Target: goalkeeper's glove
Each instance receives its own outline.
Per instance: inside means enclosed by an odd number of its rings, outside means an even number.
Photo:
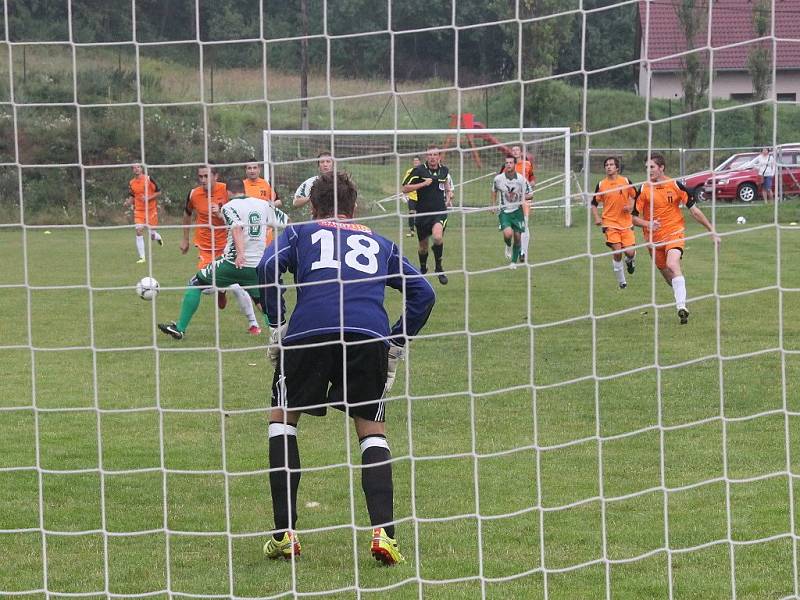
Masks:
[[[388,357],[388,366],[386,383],[385,388],[385,395],[391,390],[395,380],[398,364],[401,361],[405,358],[405,347],[396,345],[390,342],[389,344]]]
[[[288,326],[286,323],[275,328],[270,326],[270,341],[267,350],[267,355],[274,368],[277,366],[280,350],[279,344]]]

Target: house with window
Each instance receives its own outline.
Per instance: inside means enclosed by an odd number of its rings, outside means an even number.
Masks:
[[[710,12],[705,2],[697,3],[702,6],[703,23],[690,48],[676,10],[679,0],[640,0],[639,7],[640,68],[638,88],[639,94],[659,98],[679,98],[683,96],[680,77],[686,56],[694,53],[710,70],[709,94],[714,98],[749,100],[752,96],[752,80],[748,68],[748,57],[754,48],[766,46],[775,66],[774,91],[779,101],[797,102],[800,97],[800,0],[773,0],[775,38],[758,39],[754,29],[753,6],[755,0],[711,0]]]

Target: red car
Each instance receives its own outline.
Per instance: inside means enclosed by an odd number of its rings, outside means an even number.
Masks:
[[[693,195],[696,201],[706,200],[705,185],[708,179],[716,173],[737,169],[757,156],[759,152],[746,152],[734,154],[729,157],[717,166],[713,171],[707,170],[692,174],[682,179],[684,185],[689,193]]]
[[[743,202],[749,202],[757,199],[759,188],[763,178],[755,169],[746,169],[738,168],[715,173],[706,180],[704,187],[705,196],[710,199],[713,190],[718,200],[737,200]],[[800,195],[800,146],[789,146],[779,149],[775,186],[780,186],[777,190],[777,194],[788,195]],[[781,182],[776,181],[779,175]]]

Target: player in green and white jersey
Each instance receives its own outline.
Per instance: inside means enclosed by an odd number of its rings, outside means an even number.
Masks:
[[[260,332],[251,298],[259,298],[257,268],[265,249],[265,227],[286,227],[289,218],[283,212],[260,199],[244,196],[244,185],[241,179],[229,179],[226,183],[229,201],[221,207],[220,212],[228,227],[227,242],[222,256],[196,273],[190,281],[181,304],[180,316],[177,322],[162,323],[157,326],[164,333],[176,339],[182,339],[191,320],[199,305],[202,289],[211,287],[235,289],[237,300],[248,320],[250,333],[256,335]]]
[[[529,202],[533,195],[533,189],[525,177],[516,171],[515,160],[513,156],[506,156],[503,172],[495,177],[492,184],[491,203],[493,212],[498,213],[498,197],[499,199],[499,228],[502,232],[506,246],[505,257],[511,260],[510,266],[514,269],[520,256],[521,248],[521,234],[526,231],[525,215],[523,209],[523,204]]]

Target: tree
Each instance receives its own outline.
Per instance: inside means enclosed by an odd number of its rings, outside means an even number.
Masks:
[[[579,13],[563,13],[566,7],[563,0],[524,0],[520,5],[520,16],[524,18],[535,18],[529,23],[525,23],[522,28],[523,62],[519,69],[522,79],[536,79],[548,77],[558,73],[560,61],[574,43],[575,32],[580,30],[581,17]],[[561,82],[549,79],[525,85],[525,107],[524,126],[541,126],[551,123],[555,115],[562,107],[557,106],[556,100]],[[511,48],[509,54],[516,59],[517,55],[516,48]],[[580,66],[576,65],[569,65],[566,70],[572,70]]]
[[[771,48],[765,40],[760,40],[750,50],[748,56],[748,70],[752,78],[753,90],[753,100],[759,103],[753,105],[753,145],[762,146],[767,143],[766,120],[765,121],[766,106],[761,102],[766,99],[770,88],[772,72],[771,63]],[[752,11],[754,30],[758,38],[763,38],[768,34],[770,27],[770,0],[757,0],[753,5]]]
[[[702,108],[707,100],[707,93],[709,82],[709,74],[705,52],[690,52],[683,57],[684,68],[680,74],[683,93],[684,111],[693,112]],[[673,0],[678,19],[685,37],[687,51],[693,50],[698,33],[705,31],[707,23],[706,19],[707,3],[703,0]],[[684,120],[684,147],[693,149],[702,124],[702,117],[698,114],[690,114]]]

